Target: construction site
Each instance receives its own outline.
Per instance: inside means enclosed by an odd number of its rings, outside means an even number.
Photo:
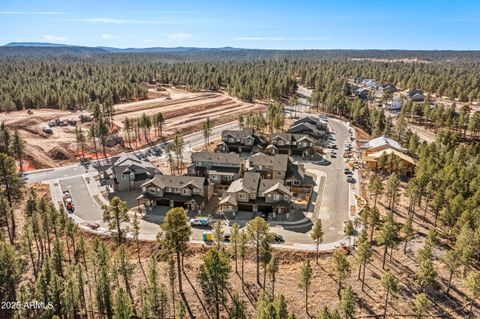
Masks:
[[[143,115],[151,116],[161,112],[164,119],[162,136],[165,141],[176,134],[180,136],[201,130],[204,121],[208,118],[213,126],[237,120],[239,114],[262,110],[266,106],[255,103],[248,103],[219,92],[192,92],[179,88],[167,87],[159,89],[150,87],[148,100],[125,103],[114,105],[113,121],[111,125],[124,142],[125,138],[122,131],[124,118],[135,119]],[[76,161],[83,157],[78,148],[75,131],[78,125],[87,136],[93,118],[89,110],[72,112],[63,110],[45,109],[22,110],[0,114],[0,122],[4,122],[9,128],[18,130],[25,142],[25,157],[23,165],[26,170],[61,166],[66,163]],[[107,149],[107,155],[112,155],[126,150],[128,145],[122,142]],[[91,140],[87,138],[87,145],[85,152],[85,158],[94,158],[94,148]],[[138,148],[145,146],[145,142],[137,141],[131,146]],[[153,142],[159,138],[152,135],[148,142]]]

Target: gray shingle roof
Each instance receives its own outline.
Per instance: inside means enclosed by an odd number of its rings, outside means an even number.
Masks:
[[[273,168],[273,170],[284,171],[286,171],[289,158],[288,159],[288,155],[284,154],[277,154],[273,156],[266,155],[262,153],[258,153],[253,155],[252,155],[249,160],[252,165],[257,166],[255,165],[269,166]]]
[[[204,150],[199,152],[193,152],[191,155],[191,162],[203,162],[216,163],[235,164],[240,165],[244,161],[238,154],[234,153],[215,153]]]
[[[234,138],[239,138],[243,139],[249,136],[252,136],[254,132],[252,128],[244,128],[241,130],[226,130],[222,131],[222,138],[228,135],[233,137]]]
[[[407,150],[403,147],[396,141],[392,139],[385,136],[381,136],[371,140],[365,144],[364,143],[364,147],[368,149],[372,148],[381,147],[379,146],[389,145],[398,150],[402,151],[406,151]]]
[[[157,174],[154,178],[147,182],[142,185],[142,187],[151,184],[163,189],[167,187],[176,188],[182,188],[186,186],[191,185],[201,189],[205,183],[206,179],[205,177],[185,176],[179,176],[161,175]]]

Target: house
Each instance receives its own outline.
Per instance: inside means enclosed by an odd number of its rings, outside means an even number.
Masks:
[[[188,167],[188,175],[195,176],[207,177],[211,184],[222,184],[226,185],[241,177],[243,170],[243,164],[244,160],[236,153],[215,153],[206,150],[198,152],[193,152],[191,155],[191,160],[192,164]]]
[[[394,93],[398,90],[397,89],[392,83],[384,83],[379,87],[379,91],[381,92],[385,92]]]
[[[299,155],[303,157],[313,157],[315,154],[315,147],[319,145],[319,141],[314,138],[304,134],[280,133],[273,133],[269,135],[269,140],[270,144],[266,147],[266,151],[268,155],[282,154],[286,154],[290,156],[295,155]]]
[[[413,102],[417,102],[419,103],[424,101],[425,99],[425,97],[422,90],[416,89],[412,89],[408,91],[407,92],[405,96],[405,97],[409,99]]]
[[[113,158],[109,161],[105,161],[96,167],[100,174],[101,179],[108,185],[112,186],[115,191],[130,191],[137,188],[147,180],[151,179],[154,175],[159,173],[158,169],[149,161],[142,160],[133,153],[121,153],[121,154]]]
[[[278,214],[289,213],[291,196],[290,190],[284,185],[282,180],[270,179],[262,179],[260,173],[252,172],[246,172],[242,178],[233,182],[227,190],[225,196],[219,201],[219,211],[225,213],[235,213],[239,211],[244,211],[261,212],[267,215],[273,212],[273,219]]]
[[[369,94],[369,90],[368,90],[364,88],[359,88],[354,91],[355,95],[356,96],[361,99],[365,100],[368,99]]]
[[[315,138],[324,138],[326,135],[327,127],[327,123],[322,121],[317,118],[311,116],[307,116],[299,119],[294,122],[287,131],[288,133],[299,134],[306,134]]]
[[[272,156],[261,153],[258,153],[253,155],[247,160],[246,169],[260,174],[262,178],[267,179],[279,179],[284,180],[286,176],[286,173],[289,160],[289,156],[285,154],[277,154]]]
[[[359,76],[355,76],[357,77],[353,77],[353,82],[357,84],[361,84],[363,81],[364,80],[363,77]]]
[[[401,109],[401,102],[399,97],[395,96],[392,99],[385,104],[385,108],[388,110],[393,111],[397,111]]]
[[[377,88],[377,84],[375,80],[371,79],[364,79],[362,82],[362,84],[366,87],[370,89],[375,89]]]
[[[218,145],[216,149],[217,152],[227,153],[230,152],[236,152],[240,153],[245,152],[255,153],[259,151],[262,147],[265,142],[264,138],[255,134],[254,130],[251,128],[244,128],[240,130],[224,130],[222,133],[222,141]]]
[[[407,150],[404,148],[397,142],[385,136],[381,136],[370,141],[362,146],[364,150],[362,154],[362,158],[368,168],[375,170],[380,169],[382,165],[383,168],[390,172],[394,170],[394,168],[398,169],[402,175],[410,176],[414,173],[414,169],[416,164],[416,160],[407,154]],[[389,159],[394,159],[396,163],[392,163]]]
[[[173,176],[156,174],[154,178],[146,182],[141,185],[142,193],[137,199],[139,204],[146,204],[151,207],[156,206],[182,207],[190,211],[197,211],[205,209],[205,202],[208,201],[213,193],[213,187],[205,177],[185,176]]]

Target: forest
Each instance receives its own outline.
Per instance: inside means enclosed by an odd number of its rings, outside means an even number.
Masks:
[[[147,99],[147,84],[181,85],[193,90],[223,90],[246,101],[279,99],[294,92],[299,84],[306,85],[321,92],[327,89],[332,92],[341,92],[347,89],[346,80],[354,76],[373,78],[380,82],[392,82],[405,89],[418,88],[428,92],[465,102],[479,100],[480,86],[478,76],[480,68],[475,52],[435,51],[323,51],[316,50],[296,51],[225,49],[194,49],[169,52],[109,52],[103,49],[61,48],[33,48],[3,47],[0,51],[0,111],[7,111],[44,107],[74,110],[91,108],[94,103],[113,104],[129,101]],[[364,60],[351,60],[355,57],[374,57],[379,58],[401,59],[415,56],[427,60],[415,63],[396,61],[383,62]]]

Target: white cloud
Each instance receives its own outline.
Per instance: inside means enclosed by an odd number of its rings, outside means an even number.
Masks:
[[[100,35],[102,39],[111,39],[115,37],[116,36],[114,36],[110,34],[102,34]]]
[[[135,20],[119,19],[104,17],[95,17],[93,18],[85,18],[77,20],[75,21],[78,21],[88,23],[93,23],[112,24],[155,24],[160,23],[160,21],[154,20]]]
[[[318,37],[236,37],[235,40],[246,41],[290,41],[315,40],[326,40],[326,38]]]
[[[188,33],[171,33],[167,34],[167,36],[169,39],[182,41],[192,37],[192,35]]]
[[[44,40],[53,42],[57,42],[61,41],[66,40],[66,38],[65,36],[49,35],[43,35],[41,36]]]
[[[68,13],[64,12],[46,11],[45,11],[0,11],[0,14],[5,15],[64,15]]]

